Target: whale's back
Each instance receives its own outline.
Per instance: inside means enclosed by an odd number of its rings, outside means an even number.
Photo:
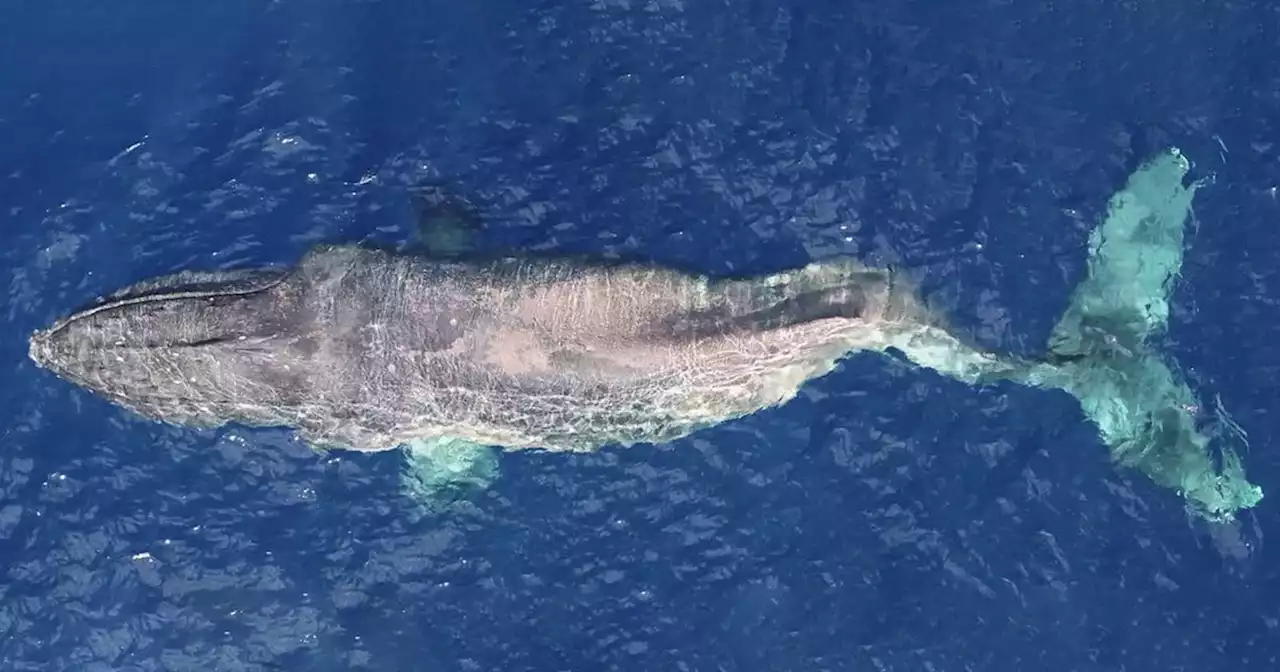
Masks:
[[[828,372],[850,350],[885,350],[906,333],[935,327],[908,287],[895,284],[891,275],[849,259],[835,259],[763,277],[715,279],[656,266],[635,264],[586,264],[550,259],[509,259],[477,265],[400,256],[356,248],[339,248],[305,261],[300,272],[311,275],[314,298],[331,339],[341,343],[319,367],[320,388],[343,391],[333,401],[349,408],[336,414],[347,421],[312,431],[313,439],[356,448],[382,449],[422,436],[449,435],[512,447],[584,449],[611,442],[626,443],[667,438],[790,400],[805,381]]]

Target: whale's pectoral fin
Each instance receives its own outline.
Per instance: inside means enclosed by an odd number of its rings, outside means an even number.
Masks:
[[[464,492],[488,487],[499,475],[497,451],[493,448],[455,437],[436,437],[412,441],[404,446],[405,463],[402,474],[402,482],[405,492],[430,511],[446,506]]]
[[[415,222],[414,238],[408,250],[429,256],[448,259],[461,258],[474,252],[477,237],[483,226],[483,220],[478,209],[463,197],[437,184],[424,184],[413,188],[410,194]]]
[[[1210,437],[1197,426],[1199,404],[1189,386],[1152,346],[1148,337],[1167,326],[1172,281],[1181,270],[1184,227],[1196,188],[1182,183],[1190,165],[1176,149],[1149,160],[1132,175],[1124,189],[1113,195],[1106,220],[1091,234],[1087,278],[1075,289],[1068,307],[1052,333],[1048,358],[1014,378],[1033,385],[1063,389],[1076,397],[1119,463],[1140,470],[1158,484],[1178,490],[1195,511],[1211,519],[1230,519],[1237,510],[1253,506],[1262,498],[1262,490],[1247,480],[1235,447],[1244,447],[1243,434]],[[1220,413],[1221,422],[1231,422]]]

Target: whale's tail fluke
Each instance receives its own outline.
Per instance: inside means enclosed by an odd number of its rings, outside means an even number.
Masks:
[[[1230,520],[1237,511],[1255,505],[1262,497],[1261,489],[1247,480],[1237,449],[1245,446],[1244,436],[1219,408],[1212,413],[1227,431],[1210,432],[1197,425],[1197,416],[1208,415],[1174,365],[1167,364],[1150,339],[1167,326],[1172,285],[1182,265],[1183,232],[1198,184],[1183,184],[1190,164],[1174,148],[1145,162],[1110,200],[1106,220],[1091,234],[1087,276],[1074,291],[1068,307],[1052,333],[1047,360],[996,377],[1010,378],[1029,385],[1062,389],[1076,397],[1119,463],[1140,470],[1158,484],[1178,490],[1196,512],[1212,520]]]

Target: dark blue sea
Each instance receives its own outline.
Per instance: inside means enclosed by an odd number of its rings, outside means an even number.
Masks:
[[[0,629],[2,671],[460,670],[1234,672],[1280,669],[1280,344],[1280,7],[1264,0],[699,0],[309,0],[174,2],[7,2],[0,23]],[[1009,386],[972,388],[876,355],[855,355],[788,404],[669,443],[583,454],[503,453],[492,485],[461,490],[450,505],[426,510],[403,490],[404,454],[315,453],[282,429],[184,429],[143,420],[36,368],[25,351],[29,332],[126,283],[178,269],[291,263],[316,242],[403,243],[415,234],[409,186],[446,183],[482,212],[481,248],[627,254],[715,274],[772,271],[847,252],[910,270],[956,326],[990,349],[1036,355],[1083,273],[1088,233],[1139,162],[1172,144],[1214,182],[1200,192],[1164,351],[1179,361],[1203,401],[1219,400],[1250,437],[1245,466],[1270,496],[1230,525],[1188,516],[1180,496],[1116,465],[1069,395]]]

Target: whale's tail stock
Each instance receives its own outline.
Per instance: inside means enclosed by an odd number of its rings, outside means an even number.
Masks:
[[[1190,165],[1179,151],[1173,148],[1150,159],[1131,175],[1125,187],[1111,197],[1105,221],[1091,233],[1086,278],[1080,283],[1051,335],[1047,356],[1042,361],[1022,362],[1004,358],[992,359],[976,383],[1007,379],[1031,386],[1060,389],[1074,395],[1119,464],[1138,469],[1159,485],[1177,490],[1196,513],[1210,520],[1226,521],[1262,500],[1262,489],[1247,480],[1238,450],[1247,447],[1245,435],[1218,406],[1209,414],[1177,370],[1156,349],[1150,338],[1166,328],[1169,314],[1169,296],[1183,260],[1183,233],[1198,183],[1183,184]],[[1202,427],[1198,417],[1215,416],[1214,429]]]

